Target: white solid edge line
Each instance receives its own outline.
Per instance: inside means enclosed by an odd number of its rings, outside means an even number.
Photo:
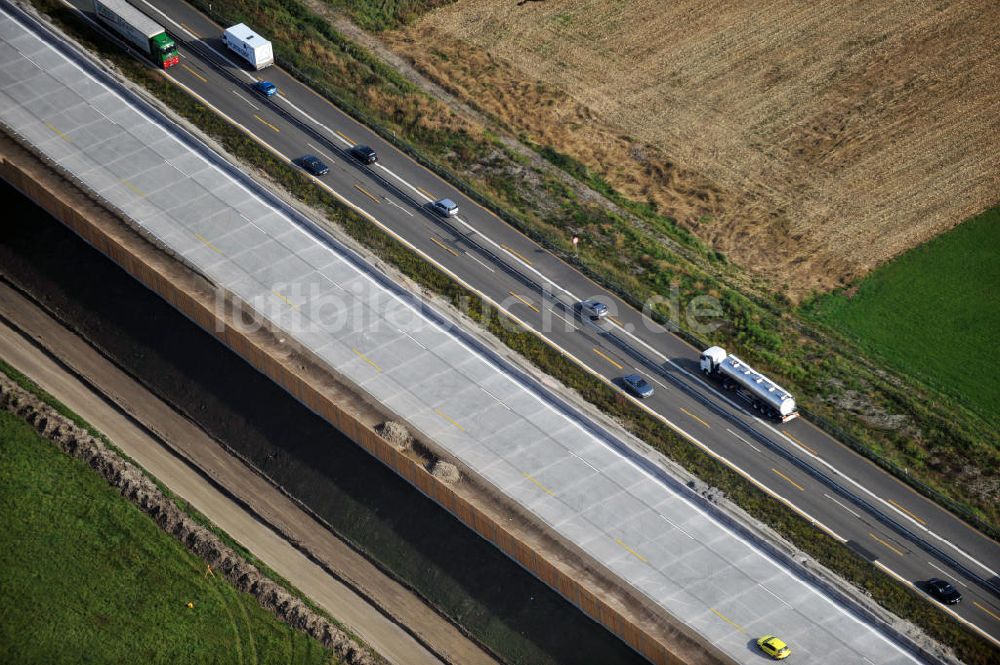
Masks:
[[[817,455],[806,449],[769,423],[757,417],[758,421],[801,452],[824,466],[837,476],[845,479],[857,488],[892,511],[929,535],[948,545],[967,559],[979,566],[993,577],[1000,577],[999,574],[971,555],[919,522],[914,518],[890,503],[849,476],[841,472],[825,460]]]
[[[966,619],[947,606],[937,603],[936,606],[941,610],[948,613],[959,622],[969,627],[977,633],[1000,648],[1000,641],[970,621]],[[872,563],[901,583],[910,587],[922,595],[924,594],[915,584],[904,578],[896,573],[889,567],[875,559]]]
[[[818,456],[814,455],[797,444],[767,422],[757,418],[757,420],[785,440],[806,454],[821,462],[837,475],[846,479],[894,512],[956,551],[994,577],[1000,577],[998,573],[953,543],[934,532],[874,493]],[[697,377],[678,365],[665,355],[628,331],[622,329],[627,336],[695,380],[734,407],[742,411],[741,407]],[[570,291],[558,286],[550,279],[509,251],[503,248],[490,238],[472,227],[463,220],[456,218],[460,222],[499,250],[511,256],[544,281],[570,296],[574,301],[579,299]],[[285,102],[303,116],[332,134],[347,145],[351,145],[348,141],[322,123],[316,120],[285,98]],[[194,39],[195,35],[145,0],[139,0],[145,5]],[[405,180],[383,165],[376,164],[381,168],[407,186],[427,201],[432,200]],[[209,49],[228,61],[226,56],[208,44]],[[236,68],[250,80],[255,80],[250,74],[241,69]]]
[[[814,519],[810,515],[757,481],[727,459],[711,450],[696,438],[669,420],[633,398],[630,398],[639,406],[700,447],[704,452],[720,460],[736,472],[761,489],[783,503],[813,524],[841,542],[847,542],[819,521]],[[316,182],[346,205],[371,221],[432,264],[445,272],[461,284],[503,311],[514,320],[527,329],[531,327],[514,315],[501,308],[486,295],[479,292],[453,273],[385,226],[374,217],[348,200],[319,179],[313,178]],[[234,119],[230,117],[175,78],[171,77],[174,82],[218,114],[228,120],[241,129],[250,137],[287,163],[293,163],[290,159],[265,142]],[[609,385],[614,386],[610,381],[555,344],[541,338],[546,342],[577,362],[581,367]],[[775,561],[752,543],[732,534],[739,540],[777,567],[791,574],[789,570]],[[793,576],[836,607],[840,606],[811,584],[793,574]],[[719,527],[729,533],[729,529],[709,516],[697,505],[689,501],[691,507],[716,523]],[[623,458],[645,475],[655,481],[660,482],[628,456]],[[992,641],[997,641],[973,624],[955,615],[959,619]],[[887,642],[892,642],[877,630],[877,635]],[[866,623],[851,615],[847,615],[861,623]],[[646,594],[637,588],[638,593]],[[578,458],[588,464],[583,458]],[[685,535],[692,537],[682,530]]]
[[[234,89],[232,92],[239,97],[249,105],[255,110],[260,110],[260,107],[257,106],[252,102]]]
[[[772,493],[769,488],[759,483],[734,464],[724,457],[715,453],[688,433],[648,407],[633,399],[636,403],[648,412],[664,421],[669,426],[693,441],[706,452],[725,462],[727,466],[735,470],[763,490],[780,500],[813,524],[818,526],[843,543],[847,541],[830,529],[779,495]],[[391,234],[425,259],[440,269],[444,270],[455,279],[474,292],[485,298],[500,309],[499,305],[477,290],[466,283],[451,272],[383,225],[365,211],[355,205],[321,181],[315,180],[351,208],[369,218],[385,231]],[[848,476],[838,471],[820,458],[804,450],[808,454],[822,462],[837,474],[849,480],[855,485],[883,503],[897,513],[910,520],[929,534],[948,544],[956,551],[975,563],[994,576],[999,575],[957,546],[921,525],[907,515],[879,497],[875,495]],[[172,80],[215,111],[215,112],[231,121],[252,137],[257,138],[253,132],[227,115],[189,88],[175,78],[171,76]],[[629,332],[623,330],[628,337],[636,341],[678,369],[707,387],[711,388],[699,378],[679,366],[666,356]],[[197,36],[176,22],[157,8],[151,5],[145,0],[139,0],[145,5],[168,21],[193,39],[197,39]],[[330,132],[345,144],[350,145],[348,141],[313,118],[285,98],[285,102],[294,109],[312,122]],[[577,300],[576,296],[568,290],[558,286],[532,266],[528,265],[522,261],[519,261],[544,281],[570,295],[572,300]],[[465,222],[459,219],[465,226],[482,237],[498,249],[512,256],[517,257],[501,247],[489,237],[474,229]],[[414,187],[387,168],[378,164],[386,171],[416,191],[426,200],[430,200]],[[761,421],[766,426],[791,444],[801,448],[782,433],[768,423]],[[585,368],[589,370],[580,360],[557,345],[551,344],[556,348]],[[262,141],[258,140],[259,142],[280,157],[291,164],[291,160]],[[211,46],[207,45],[210,50],[220,57],[228,61],[228,57]],[[236,69],[249,80],[254,81],[254,77],[240,67]],[[502,310],[523,326],[530,329],[525,323],[505,310]],[[611,385],[605,377],[595,372],[594,374]],[[734,406],[740,408],[724,396],[725,400]]]

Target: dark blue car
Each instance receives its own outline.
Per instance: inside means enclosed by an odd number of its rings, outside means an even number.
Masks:
[[[322,161],[314,155],[308,154],[299,159],[301,166],[314,176],[321,176],[327,174],[329,170],[328,166]]]
[[[278,89],[273,83],[266,81],[258,81],[251,87],[258,93],[267,97],[272,97],[277,93]]]
[[[364,164],[374,164],[377,160],[377,155],[374,149],[366,145],[354,145],[349,151],[352,157]]]
[[[637,374],[634,374],[623,377],[622,381],[628,391],[639,398],[646,398],[654,394],[654,389],[647,381]]]

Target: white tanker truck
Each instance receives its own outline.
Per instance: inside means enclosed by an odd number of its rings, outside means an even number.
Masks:
[[[735,356],[728,354],[722,347],[714,346],[702,352],[700,359],[700,367],[705,374],[720,379],[724,388],[734,391],[742,399],[747,402],[756,410],[773,419],[785,422],[794,418],[798,415],[794,399],[790,393],[762,374],[758,372]]]

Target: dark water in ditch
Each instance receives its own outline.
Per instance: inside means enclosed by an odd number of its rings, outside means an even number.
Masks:
[[[413,587],[508,662],[530,664],[645,663],[641,657],[347,439],[52,218],[0,180],[0,272],[102,348],[119,363],[219,439],[241,453],[329,522],[341,535]]]

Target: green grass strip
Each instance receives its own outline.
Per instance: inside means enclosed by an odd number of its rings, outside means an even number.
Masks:
[[[0,584],[4,600],[0,623],[0,642],[7,662],[31,663],[62,662],[83,658],[91,662],[214,663],[278,662],[331,663],[335,658],[319,642],[277,620],[250,595],[238,591],[219,576],[205,576],[205,565],[82,462],[65,455],[15,415],[0,411],[0,533]]]

